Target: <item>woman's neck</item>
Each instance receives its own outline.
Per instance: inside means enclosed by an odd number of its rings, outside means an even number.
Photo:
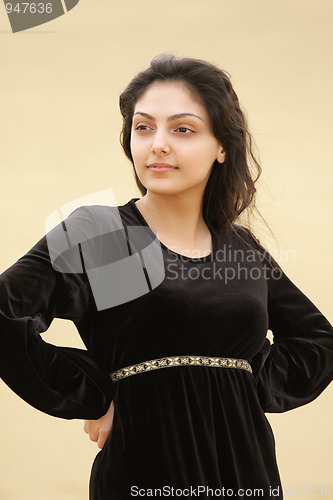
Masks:
[[[137,201],[136,205],[150,227],[157,232],[160,241],[168,247],[181,254],[187,251],[191,254],[196,252],[205,255],[211,252],[212,246],[211,235],[202,215],[202,200],[197,198],[181,196],[167,196],[157,195],[153,193],[147,192],[147,194]]]

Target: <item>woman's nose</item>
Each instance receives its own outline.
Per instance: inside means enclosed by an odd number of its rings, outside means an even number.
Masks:
[[[151,151],[156,154],[167,154],[170,152],[170,148],[168,140],[165,132],[157,132],[154,137],[153,144],[152,143]]]

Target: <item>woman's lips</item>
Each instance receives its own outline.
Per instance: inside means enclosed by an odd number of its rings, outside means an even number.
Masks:
[[[147,166],[148,169],[154,172],[160,173],[169,171],[176,170],[178,167],[165,163],[152,163]]]

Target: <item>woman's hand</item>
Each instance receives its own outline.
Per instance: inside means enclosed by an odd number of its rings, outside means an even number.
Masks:
[[[112,401],[108,411],[104,416],[97,420],[84,420],[84,430],[89,436],[90,440],[97,442],[97,446],[102,449],[111,431],[113,422],[114,414],[114,402]]]

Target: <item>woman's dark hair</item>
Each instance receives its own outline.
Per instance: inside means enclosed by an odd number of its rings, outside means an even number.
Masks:
[[[203,217],[209,228],[214,231],[220,228],[231,228],[233,223],[243,211],[253,204],[256,190],[255,184],[261,173],[261,168],[253,152],[252,139],[248,129],[247,122],[227,73],[212,64],[202,60],[190,58],[177,58],[173,55],[160,55],[153,59],[149,68],[139,73],[130,83],[120,96],[120,108],[123,118],[123,126],[121,134],[121,143],[125,153],[134,166],[130,147],[132,120],[135,104],[151,84],[155,82],[179,82],[185,85],[194,97],[203,104],[209,115],[213,134],[222,144],[226,154],[224,164],[219,164],[216,159],[204,193],[203,204]],[[137,185],[143,196],[147,190],[140,181],[134,169]],[[254,176],[250,170],[254,169]]]

